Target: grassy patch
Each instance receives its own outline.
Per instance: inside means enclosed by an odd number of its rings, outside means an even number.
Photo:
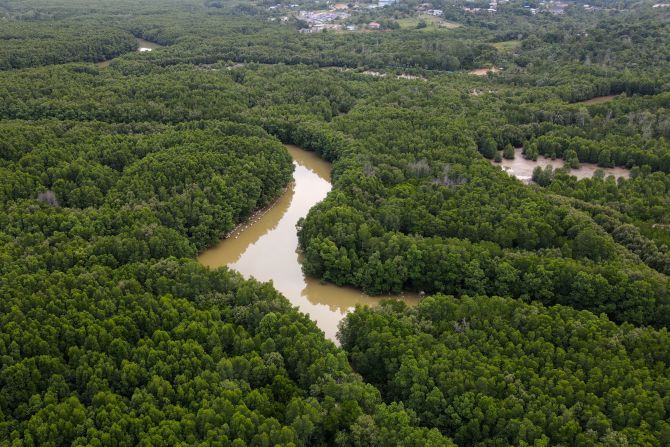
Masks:
[[[505,52],[511,51],[520,47],[522,41],[518,40],[508,40],[510,41],[505,41],[493,43],[492,46],[494,46],[498,51]]]
[[[396,20],[400,25],[401,29],[416,29],[420,21],[426,22],[427,26],[420,29],[427,31],[444,30],[456,28],[460,27],[461,25],[457,23],[444,20],[438,17],[426,14],[420,14],[422,15]]]

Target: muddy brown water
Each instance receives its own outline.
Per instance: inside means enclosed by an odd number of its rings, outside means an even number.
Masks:
[[[139,52],[144,52],[151,51],[155,49],[163,47],[162,46],[162,45],[139,38],[137,38],[138,47],[137,50]]]
[[[499,166],[509,174],[517,178],[525,183],[530,183],[532,180],[532,174],[535,167],[540,166],[544,168],[550,165],[555,169],[561,168],[565,164],[563,160],[558,158],[554,160],[540,155],[536,161],[524,159],[523,157],[522,148],[515,148],[515,158],[512,160],[504,159],[499,163],[491,161],[494,165]],[[578,178],[578,179],[591,178],[599,167],[595,164],[589,163],[580,163],[580,169],[570,169],[569,174]],[[606,177],[612,175],[616,178],[622,177],[629,178],[630,174],[630,170],[620,167],[602,168]]]
[[[294,161],[295,169],[293,182],[272,208],[235,231],[216,246],[203,252],[198,258],[199,263],[214,268],[226,265],[248,278],[253,277],[261,281],[272,281],[275,288],[288,298],[291,303],[310,316],[331,340],[335,341],[339,321],[358,304],[376,306],[382,298],[399,298],[414,306],[419,300],[418,295],[408,294],[393,296],[371,297],[353,288],[336,286],[305,275],[301,266],[296,229],[297,221],[308,213],[309,209],[325,198],[331,188],[330,177],[331,165],[314,154],[290,145],[286,146]]]

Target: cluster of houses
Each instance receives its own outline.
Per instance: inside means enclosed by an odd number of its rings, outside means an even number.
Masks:
[[[301,33],[313,33],[320,32],[325,30],[338,31],[346,30],[347,31],[356,31],[359,27],[356,25],[348,25],[344,26],[341,24],[334,24],[316,24],[312,25],[308,28],[303,28],[298,31]],[[373,21],[365,25],[365,28],[372,30],[378,30],[381,28],[381,24]]]
[[[572,4],[565,1],[559,0],[547,0],[545,1],[540,1],[539,5],[539,9],[548,12],[552,14],[560,15],[565,13],[565,9],[569,7]],[[587,4],[583,4],[583,9],[587,11],[596,11],[605,9],[612,10],[608,8],[604,8]],[[532,8],[529,6],[523,6],[530,10],[534,14],[538,13],[538,8]]]
[[[539,5],[541,10],[554,14],[559,15],[564,14],[566,9],[574,3],[567,2],[562,0],[546,0],[544,1],[540,1]],[[591,11],[602,10],[604,9],[613,10],[608,8],[604,8],[587,4],[583,5],[584,10]]]
[[[570,3],[562,0],[544,0],[539,2],[539,8],[532,7],[531,5],[524,5],[523,8],[530,11],[532,14],[536,14],[540,10],[559,15],[565,13],[565,9],[570,6]],[[506,3],[510,0],[489,0],[489,8],[470,7],[464,6],[463,11],[471,13],[497,13],[499,3],[500,4]],[[599,8],[588,5],[584,5],[584,9],[589,10],[595,10]]]
[[[565,2],[559,1],[555,1],[551,0],[547,2],[540,2],[540,6],[544,9],[553,14],[558,14],[556,15],[564,14],[565,10],[570,4]]]
[[[307,23],[309,27],[298,30],[301,33],[311,33],[320,32],[326,30],[338,31],[343,29],[343,25],[334,23],[333,22],[337,20],[342,20],[351,17],[349,13],[333,8],[332,10],[326,11],[300,11],[299,18]]]
[[[349,10],[349,5],[342,3],[337,3],[330,6],[330,10],[320,11],[300,11],[298,17],[305,22],[308,26],[299,30],[300,33],[314,33],[326,30],[337,31],[356,31],[360,26],[350,24],[345,26],[341,23],[352,15],[346,10]],[[373,21],[362,26],[370,30],[378,30],[383,26],[377,22]],[[379,0],[380,2],[390,2],[389,5],[398,1],[396,0]],[[353,9],[361,8],[358,4],[354,4]]]
[[[524,5],[523,8],[529,10],[533,15],[537,14],[538,10],[537,8],[534,8],[529,5]]]
[[[276,5],[269,6],[268,9],[270,10],[274,10],[287,7],[281,4],[274,4]],[[296,8],[300,6],[297,4],[291,4],[287,6],[289,7],[287,8]]]
[[[486,12],[487,13],[496,13],[498,8],[498,4],[506,3],[510,0],[490,0],[489,4],[489,8],[484,8],[474,7],[472,8],[464,6],[463,9],[465,12],[472,13]]]
[[[438,17],[442,17],[443,15],[443,10],[441,9],[433,9],[433,5],[430,3],[423,3],[418,6],[417,5],[416,11],[420,13],[423,13],[431,15]]]
[[[306,22],[311,25],[315,25],[331,23],[337,20],[341,20],[350,17],[349,13],[338,10],[331,10],[327,11],[299,11],[299,17]]]

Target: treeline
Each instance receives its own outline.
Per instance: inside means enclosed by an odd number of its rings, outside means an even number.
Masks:
[[[269,285],[246,280],[225,269],[209,271],[190,260],[169,259],[153,262],[133,263],[116,270],[101,266],[81,267],[53,274],[37,271],[13,277],[5,273],[2,286],[0,354],[3,360],[0,372],[0,443],[22,445],[218,445],[222,446],[267,445],[367,445],[378,442],[384,445],[454,445],[437,431],[413,427],[414,416],[400,405],[382,403],[377,389],[362,382],[347,363],[345,354],[324,338],[313,322],[297,312]]]
[[[93,62],[103,61],[134,50],[136,46],[136,40],[129,32],[116,28],[54,22],[36,22],[8,21],[4,20],[0,33],[0,70],[5,70],[46,65],[59,64],[76,61]]]
[[[90,120],[121,123],[150,122],[174,123],[202,120],[246,121],[272,118],[285,122],[302,116],[321,123],[348,109],[355,103],[352,93],[361,90],[338,80],[338,73],[296,70],[291,71],[279,66],[265,67],[253,66],[243,70],[218,71],[212,70],[196,70],[189,66],[162,68],[141,62],[119,61],[108,69],[76,64],[2,73],[0,87],[0,117],[8,119],[23,119],[30,120],[42,118],[65,120]],[[305,86],[301,91],[294,88],[300,85]],[[264,108],[272,113],[261,113]]]
[[[407,288],[415,291],[477,294],[484,293],[537,298],[548,304],[560,303],[606,313],[615,320],[663,326],[668,298],[667,277],[657,275],[616,241],[589,215],[572,212],[571,206],[558,206],[479,160],[482,141],[494,148],[570,128],[564,124],[548,122],[518,124],[507,116],[507,96],[462,97],[469,86],[469,78],[445,85],[449,77],[426,81],[379,80],[349,73],[277,66],[240,67],[233,70],[194,70],[186,66],[162,68],[143,63],[121,62],[115,69],[98,70],[75,65],[4,74],[12,89],[4,88],[2,116],[36,119],[41,117],[99,119],[112,122],[196,120],[205,116],[221,119],[247,120],[262,126],[285,142],[300,144],[335,162],[335,192],[303,222],[300,237],[308,272],[339,284],[353,284],[375,294]],[[178,198],[161,199],[161,192],[138,184],[138,189],[149,191],[141,200],[149,202],[171,228],[184,231],[200,249],[229,228],[220,208],[217,201],[199,201],[167,177],[155,177],[153,166],[170,166],[169,158],[182,157],[175,151],[169,156],[151,156],[137,166],[135,182],[157,182],[180,192]],[[606,127],[597,124],[604,104],[586,110],[583,131],[596,142]],[[117,200],[134,202],[133,190],[123,181],[124,192],[113,190]],[[198,154],[178,162],[204,165],[210,155]],[[636,110],[650,103],[633,98],[617,100],[612,104],[637,104]],[[146,75],[122,75],[130,67],[151,68]],[[579,274],[580,282],[571,283],[561,270]],[[183,213],[196,203],[197,219]],[[497,268],[505,267],[509,276],[502,282]],[[56,98],[61,95],[78,100],[66,102]]]
[[[462,97],[468,81],[462,79],[446,88],[439,77],[432,82],[379,80],[349,73],[302,68],[254,66],[219,71],[191,69],[187,66],[164,68],[152,67],[147,75],[121,75],[128,62],[114,69],[98,70],[75,65],[4,74],[12,89],[3,90],[3,116],[36,119],[41,117],[99,119],[112,122],[196,120],[205,116],[254,122],[287,143],[297,143],[335,161],[335,192],[303,221],[300,240],[306,255],[306,271],[336,283],[356,285],[371,293],[406,290],[475,294],[484,293],[537,298],[548,304],[560,303],[606,313],[614,320],[663,326],[668,298],[667,277],[656,275],[588,215],[573,212],[570,205],[559,206],[504,175],[478,158],[478,141],[494,146],[522,142],[532,135],[548,135],[568,126],[549,122],[519,125],[505,116],[506,97]],[[99,180],[101,185],[114,183],[113,196],[117,202],[135,202],[134,181],[142,197],[169,227],[184,232],[200,249],[228,230],[230,220],[211,217],[229,215],[216,200],[193,195],[154,166],[206,165],[217,160],[200,152],[182,159],[178,150],[166,155],[151,156],[134,167],[133,178]],[[584,123],[591,139],[598,140],[597,116],[588,110]],[[150,180],[180,193],[164,201],[164,193],[146,184]],[[561,270],[579,275],[580,282],[572,282]],[[509,275],[502,281],[498,269],[504,267]],[[57,99],[60,95],[78,99],[70,102]],[[253,183],[241,182],[246,190],[253,191]],[[88,168],[102,179],[111,176]],[[96,192],[92,203],[103,203]],[[200,182],[194,172],[188,181]],[[439,94],[427,94],[439,85]],[[654,269],[658,264],[643,256]],[[117,255],[123,259],[133,259],[129,254]]]
[[[647,74],[644,78],[664,77],[663,70],[668,61],[657,57],[667,51],[670,28],[665,17],[665,12],[647,5],[640,5],[640,7],[630,8],[620,13],[611,13],[595,14],[586,11],[582,12],[573,11],[573,15],[538,28],[537,33],[523,40],[521,53],[514,61],[518,66],[531,67],[529,71],[538,75],[544,71],[547,79],[558,79],[563,71],[561,67],[562,63],[578,63],[587,67],[596,67],[603,70],[623,69]],[[641,65],[631,66],[627,64],[634,59]],[[556,70],[546,70],[553,65]]]
[[[407,445],[470,445],[663,445],[668,444],[666,330],[643,328],[667,326],[670,313],[667,268],[667,63],[662,13],[602,15],[604,33],[591,34],[597,21],[555,17],[473,18],[469,27],[443,33],[371,33],[304,36],[283,28],[220,11],[208,15],[192,2],[170,4],[157,15],[154,2],[139,1],[134,18],[107,1],[96,13],[88,2],[24,2],[40,14],[77,15],[171,46],[152,53],[120,57],[105,69],[81,63],[0,72],[0,440],[0,444],[103,445]],[[298,144],[333,162],[333,192],[300,223],[299,234],[307,271],[333,283],[355,285],[373,294],[406,289],[479,298],[426,298],[416,311],[387,305],[378,311],[360,310],[343,326],[341,351],[272,289],[223,270],[208,272],[189,259],[281,192],[291,175],[291,160],[278,141]],[[575,180],[561,173],[549,175],[544,188],[523,185],[483,159],[520,146],[558,157],[631,167],[631,180]],[[481,78],[462,73],[422,72],[422,79],[398,79],[314,66],[366,67],[463,68],[496,62],[504,71]],[[521,38],[521,47],[502,56],[487,42]],[[611,102],[578,105],[573,102],[606,94],[621,94]],[[625,35],[649,28],[629,45]],[[551,22],[570,32],[555,34]]]
[[[640,139],[609,138],[597,141],[590,140],[579,136],[567,137],[555,135],[543,135],[530,141],[528,145],[524,147],[524,157],[531,159],[537,159],[538,154],[551,158],[565,158],[566,154],[572,152],[576,158],[577,162],[583,162],[592,163],[604,168],[619,166],[631,167],[636,166],[648,166],[655,170],[670,172],[670,147],[663,139],[655,144],[646,144],[647,148],[640,145]]]
[[[519,103],[506,105],[505,110],[514,126],[504,126],[492,133],[496,148],[501,149],[507,144],[523,146],[525,158],[536,159],[539,154],[552,158],[564,158],[569,151],[580,162],[595,163],[602,167],[624,166],[630,168],[647,166],[654,171],[668,172],[670,168],[670,147],[667,142],[670,134],[669,96],[665,93],[647,97],[622,95],[602,104],[586,105],[570,105],[554,101],[544,105]],[[493,145],[484,153],[491,158]]]
[[[670,389],[668,378],[668,331],[614,325],[606,318],[560,306],[546,307],[498,297],[453,297],[438,295],[425,299],[413,310],[400,303],[385,303],[377,309],[359,308],[346,318],[339,336],[353,366],[365,379],[378,387],[386,401],[400,401],[416,412],[423,425],[437,428],[460,445],[485,446],[548,445],[583,445],[604,446],[625,445],[658,446],[670,443],[670,428],[667,402]]]
[[[478,129],[466,130],[453,124],[451,128],[437,114],[378,107],[354,111],[334,121],[335,128],[359,140],[341,152],[353,155],[337,162],[334,169],[346,165],[335,181],[335,192],[311,211],[299,228],[299,239],[305,255],[304,267],[307,272],[337,284],[352,284],[374,294],[409,290],[431,293],[504,295],[551,304],[563,304],[607,314],[614,320],[663,326],[669,323],[665,316],[670,302],[668,278],[653,271],[613,239],[593,217],[566,204],[557,204],[541,192],[530,189],[478,159],[476,142]]]
[[[631,178],[615,181],[613,177],[606,178],[603,172],[598,173],[591,179],[578,180],[562,170],[557,170],[537,168],[533,174],[533,180],[550,191],[576,199],[571,204],[590,213],[603,229],[609,232],[617,242],[623,245],[636,254],[648,265],[666,275],[670,274],[670,236],[668,192],[670,188],[668,184],[670,180],[668,174],[658,172],[652,173],[647,169],[636,168],[631,171]]]
[[[486,62],[488,54],[495,54],[495,49],[487,44],[464,39],[453,39],[441,32],[399,31],[386,32],[381,36],[376,33],[347,34],[341,33],[298,34],[296,30],[282,26],[270,27],[255,33],[234,30],[225,36],[205,39],[184,37],[177,44],[165,49],[159,54],[136,56],[148,59],[160,65],[191,64],[211,64],[221,61],[231,61],[240,63],[285,64],[291,65],[302,64],[323,67],[377,68],[415,68],[452,71],[472,68]]]
[[[417,427],[414,414],[395,404],[383,404],[378,391],[354,374],[345,357],[306,316],[299,313],[269,285],[248,281],[224,268],[210,272],[191,259],[199,249],[214,242],[255,209],[273,199],[288,182],[293,166],[285,149],[259,127],[222,121],[195,122],[174,126],[151,123],[114,124],[53,120],[40,122],[4,121],[0,124],[1,144],[0,285],[0,444],[33,445],[219,445],[224,446],[263,445],[454,445],[436,430]]]
[[[271,202],[283,189],[291,177],[293,167],[290,157],[282,146],[258,128],[225,122],[202,122],[173,127],[157,125],[109,125],[51,121],[38,124],[6,121],[0,125],[7,188],[3,188],[3,201],[8,204],[16,200],[41,198],[53,206],[84,209],[91,213],[107,214],[121,211],[133,214],[146,213],[163,226],[183,236],[199,250],[212,245],[250,215],[254,210]],[[109,242],[95,251],[115,253],[114,243]],[[116,255],[116,263],[130,262],[130,257]]]

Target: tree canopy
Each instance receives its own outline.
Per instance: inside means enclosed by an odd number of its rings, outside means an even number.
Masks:
[[[668,9],[636,1],[573,3],[560,14],[534,2],[502,1],[497,11],[475,11],[481,2],[432,2],[444,26],[408,27],[412,20],[428,20],[420,2],[402,2],[386,8],[351,8],[351,23],[381,22],[380,30],[300,33],[299,11],[328,7],[310,2],[126,0],[6,0],[0,6],[0,446],[66,445],[379,446],[635,445],[659,447],[670,444],[667,328],[670,318],[670,62]],[[426,296],[414,310],[396,301],[353,311],[341,327],[339,348],[270,284],[245,279],[226,268],[209,271],[193,258],[282,194],[291,180],[294,165],[283,144],[295,144],[332,162],[332,192],[300,221],[297,230],[304,271],[322,280],[376,294],[412,291]],[[525,183],[501,170],[497,162],[534,164],[555,158],[592,175],[578,180],[569,169],[537,168]],[[149,52],[136,52],[138,38],[162,45]],[[606,176],[604,168],[618,169],[620,179]]]

